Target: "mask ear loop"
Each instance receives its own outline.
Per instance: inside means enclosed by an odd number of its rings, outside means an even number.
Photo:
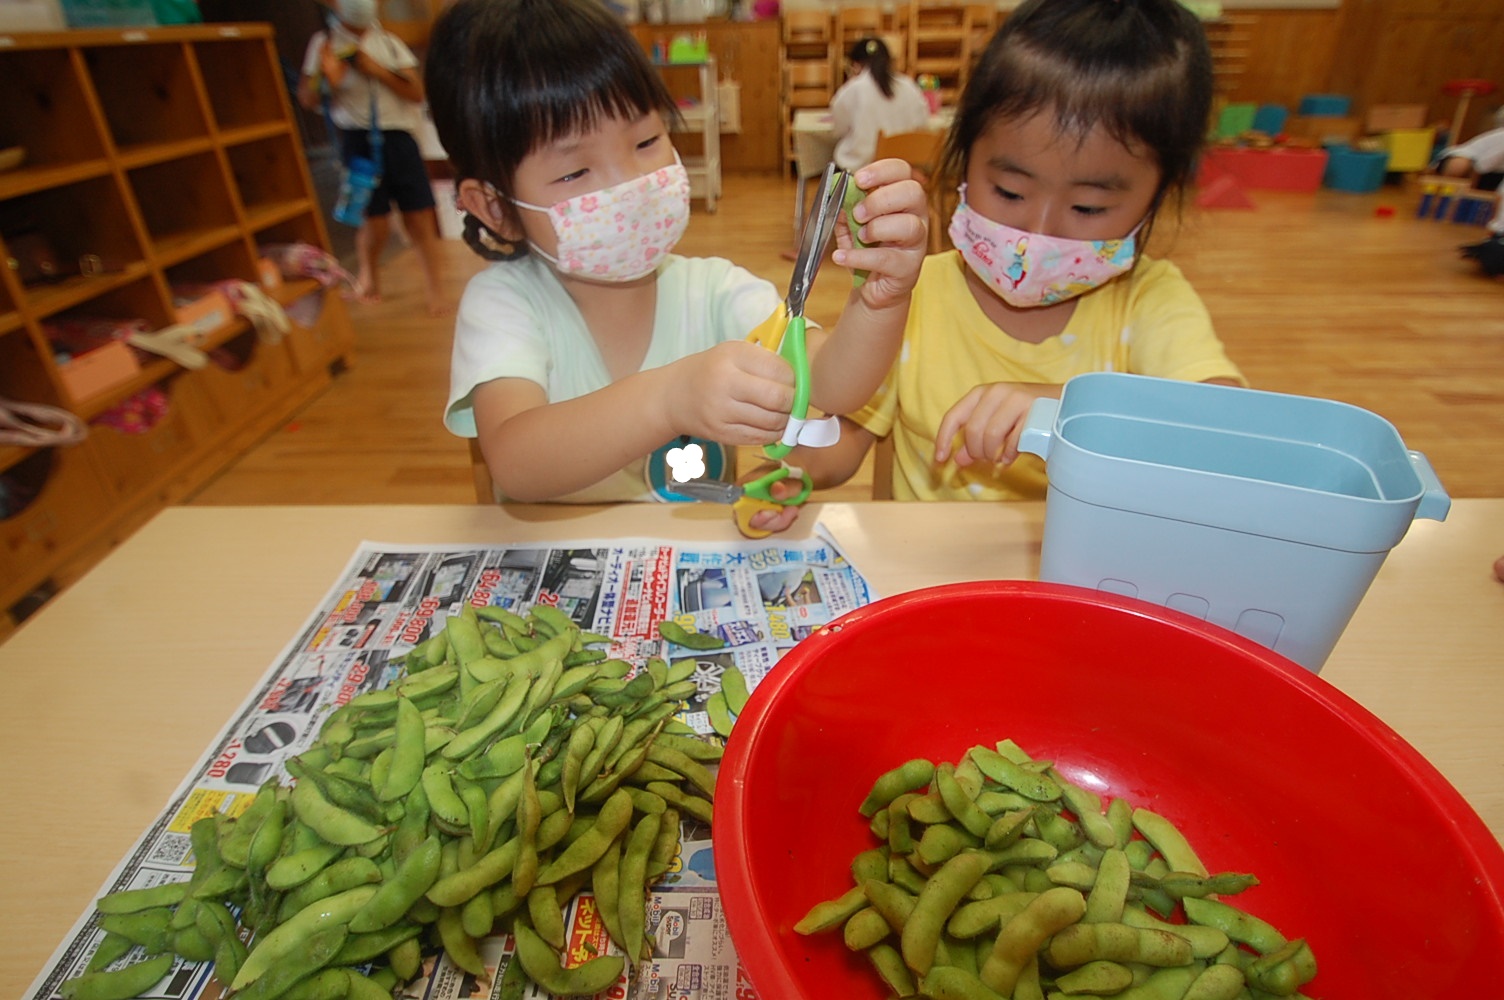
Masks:
[[[463,239],[468,246],[484,259],[491,261],[515,261],[528,255],[528,248],[526,242],[516,242],[505,240],[482,222],[473,214],[466,212],[463,219]]]

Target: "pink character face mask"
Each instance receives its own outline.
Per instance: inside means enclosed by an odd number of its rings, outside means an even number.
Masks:
[[[682,237],[690,217],[690,184],[686,169],[677,162],[635,179],[545,207],[514,201],[518,207],[546,213],[557,238],[556,257],[533,247],[533,251],[551,262],[560,273],[605,282],[629,282],[651,273]]]
[[[1032,233],[999,223],[977,213],[965,202],[966,184],[960,185],[960,200],[949,225],[949,235],[972,271],[1009,305],[1021,308],[1049,305],[1065,301],[1098,287],[1134,266],[1137,234],[1142,221],[1124,238],[1108,240],[1077,240]]]

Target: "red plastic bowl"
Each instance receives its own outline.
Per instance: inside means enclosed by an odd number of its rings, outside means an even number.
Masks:
[[[1062,585],[1006,581],[952,585],[896,596],[850,613],[798,644],[757,688],[736,725],[718,779],[714,844],[717,878],[733,943],[755,988],[766,1000],[882,998],[885,992],[863,956],[848,953],[838,932],[802,938],[791,927],[815,903],[850,888],[849,861],[876,843],[857,807],[878,774],[912,757],[956,761],[971,746],[1008,737],[1087,787],[1161,813],[1176,823],[1212,870],[1255,872],[1263,883],[1236,899],[1291,937],[1307,937],[1320,964],[1308,995],[1334,1000],[1498,995],[1504,940],[1504,852],[1485,824],[1435,768],[1377,718],[1310,672],[1240,636],[1157,606]]]

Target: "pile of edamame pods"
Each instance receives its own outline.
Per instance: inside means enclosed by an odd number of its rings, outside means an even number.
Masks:
[[[1251,874],[1210,874],[1183,835],[1165,818],[1117,798],[1103,808],[1100,796],[1066,779],[1048,761],[1036,761],[1009,739],[994,747],[974,746],[958,764],[913,759],[880,776],[859,808],[881,845],[857,855],[852,864],[853,887],[840,897],[817,903],[795,927],[803,935],[841,929],[847,948],[865,953],[893,996],[961,1000],[1054,1000],[1082,995],[1130,1000],[1260,1000],[1293,996],[1316,975],[1315,959],[1304,939],[1289,940],[1268,923],[1218,898],[1258,884]]]
[[[632,960],[651,954],[645,931],[647,889],[677,858],[682,818],[710,823],[717,746],[697,739],[673,717],[695,691],[693,659],[672,667],[656,657],[639,669],[602,651],[606,637],[586,632],[558,610],[539,604],[524,616],[497,607],[466,608],[405,657],[405,675],[391,687],[361,694],[330,714],[315,744],[286,764],[294,784],[266,783],[239,817],[209,816],[191,827],[195,866],[188,881],[107,894],[96,903],[104,938],[87,971],[61,988],[69,1000],[126,1000],[157,984],[178,958],[215,964],[215,976],[242,1000],[375,1000],[419,974],[424,953],[440,947],[466,973],[487,977],[476,943],[500,926],[514,934],[516,960],[508,963],[495,996],[520,997],[528,980],[558,996],[594,995],[618,982],[627,964],[622,954],[602,954],[567,969],[562,961],[565,905],[587,886],[612,941]]]

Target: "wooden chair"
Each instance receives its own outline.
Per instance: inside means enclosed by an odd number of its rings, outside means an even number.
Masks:
[[[879,7],[852,6],[839,8],[835,14],[836,37],[840,58],[844,59],[854,42],[861,38],[871,36],[881,36],[885,27],[883,13]]]
[[[873,447],[872,482],[872,500],[893,500],[892,482],[894,459],[894,445],[891,431],[888,436],[878,439]]]
[[[943,132],[916,131],[891,134],[879,133],[873,159],[898,158],[908,162],[917,181],[925,188],[929,210],[928,248],[930,253],[940,252],[942,245],[941,220],[939,190],[936,180],[945,137]]]
[[[477,439],[469,438],[468,443],[471,461],[473,482],[476,495],[476,503],[490,505],[497,503],[497,492]]]
[[[832,71],[829,63],[824,61],[789,61],[784,68],[784,89],[788,106],[792,108],[819,108],[828,107],[834,92]]]

